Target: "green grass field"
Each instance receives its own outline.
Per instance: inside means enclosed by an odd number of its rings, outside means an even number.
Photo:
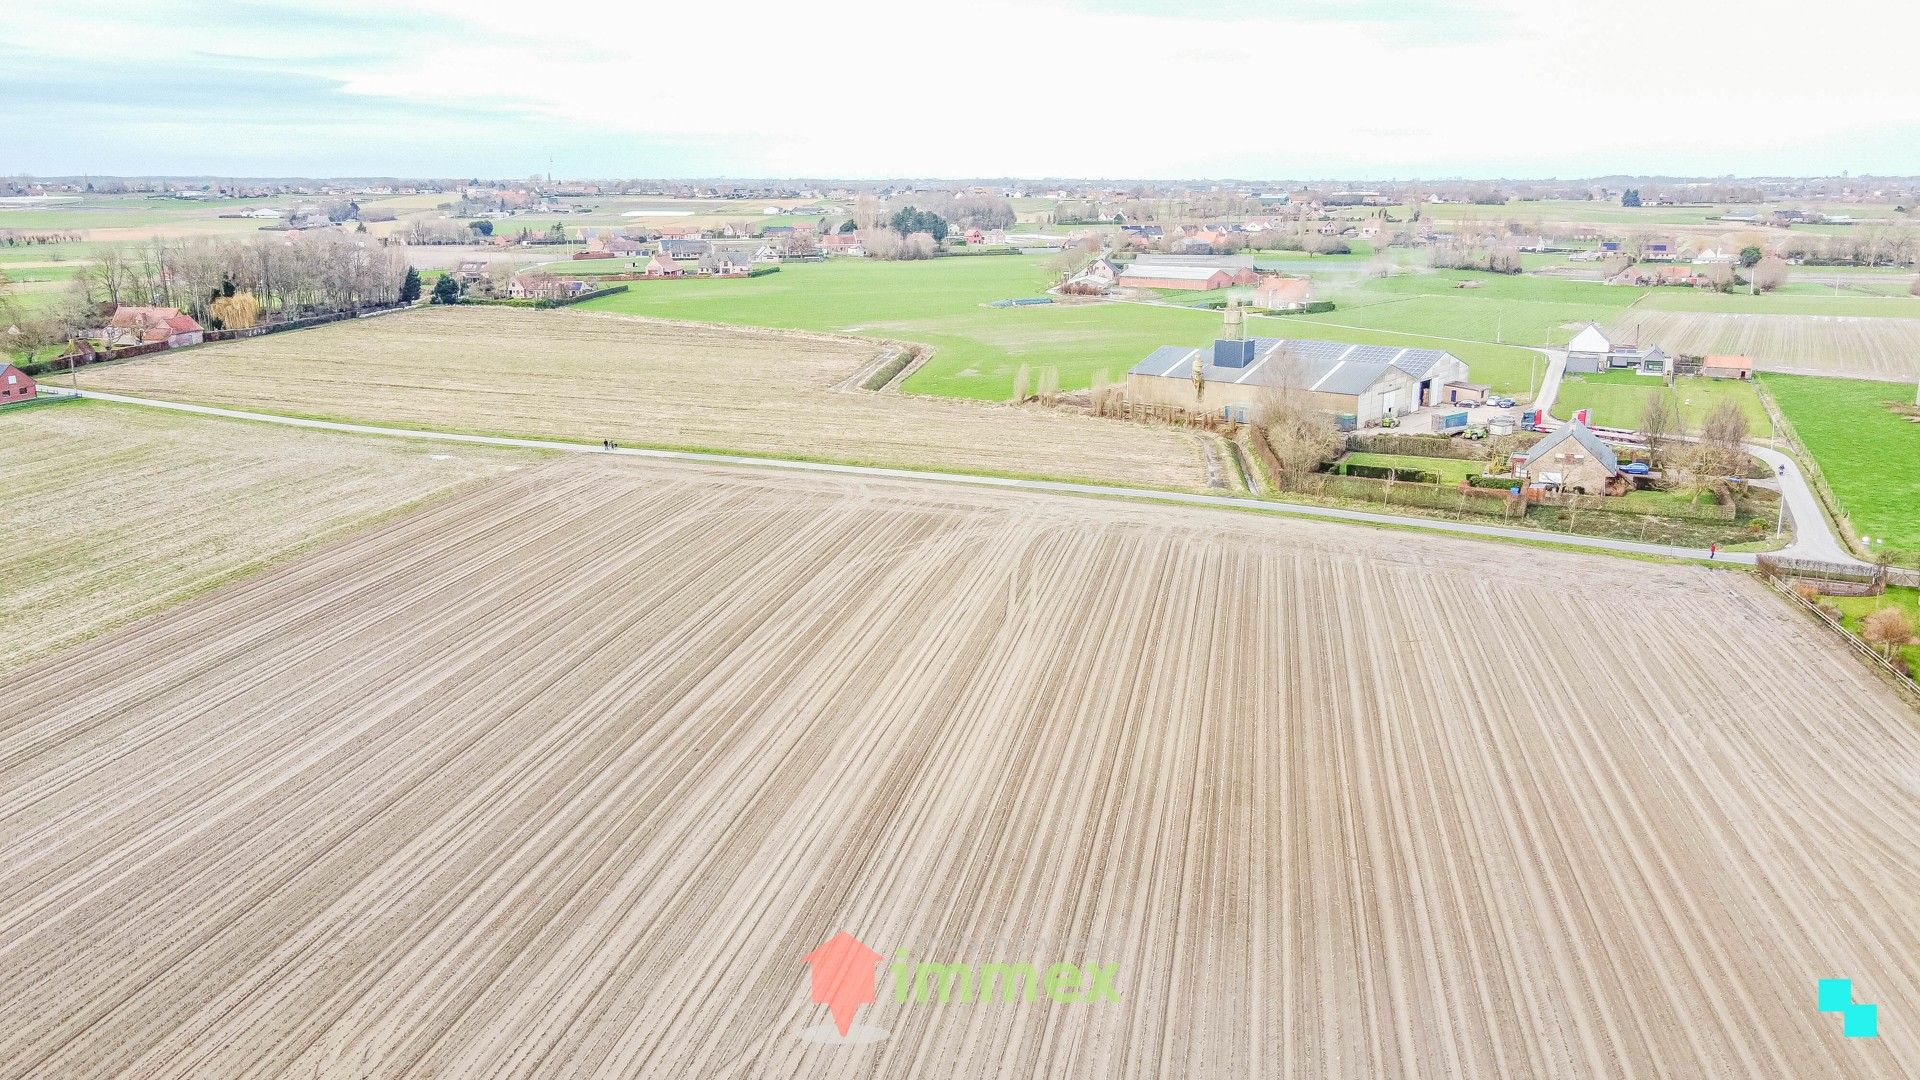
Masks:
[[[1555,416],[1568,417],[1581,408],[1591,409],[1594,425],[1624,428],[1637,428],[1648,401],[1654,394],[1671,393],[1689,427],[1698,429],[1708,412],[1721,400],[1733,400],[1747,418],[1751,435],[1763,438],[1772,434],[1772,423],[1752,384],[1735,380],[1714,380],[1681,376],[1670,391],[1661,379],[1626,371],[1565,376],[1553,410]]]
[[[992,300],[1040,295],[1053,279],[1044,256],[1009,256],[894,263],[848,259],[784,266],[779,273],[757,278],[630,282],[629,292],[581,304],[585,309],[743,325],[868,334],[931,344],[936,354],[904,384],[908,391],[994,401],[1010,396],[1018,367],[1058,367],[1063,390],[1085,387],[1101,369],[1113,383],[1151,350],[1163,344],[1203,345],[1222,325],[1218,311],[1117,303],[1063,304],[993,309]],[[1537,354],[1511,347],[1446,341],[1423,335],[1310,324],[1291,317],[1251,320],[1252,334],[1450,349],[1469,363],[1474,378],[1510,392],[1525,391]]]
[[[1436,474],[1444,485],[1456,485],[1469,476],[1484,472],[1487,462],[1474,460],[1420,456],[1354,452],[1341,459],[1344,464],[1423,471]]]
[[[1841,612],[1843,625],[1857,636],[1864,618],[1883,608],[1892,607],[1903,611],[1910,623],[1920,629],[1920,590],[1899,586],[1889,586],[1884,595],[1859,597],[1824,597],[1823,601],[1831,604]],[[1895,648],[1895,655],[1904,657],[1912,671],[1920,671],[1920,644]]]
[[[1855,534],[1885,540],[1885,548],[1908,565],[1920,555],[1920,426],[1887,406],[1913,403],[1913,389],[1909,385],[1855,380],[1763,374],[1763,386],[1772,395],[1807,451],[1811,454]]]

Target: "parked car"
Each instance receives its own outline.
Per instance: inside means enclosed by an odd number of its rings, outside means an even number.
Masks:
[[[1620,465],[1621,473],[1638,476],[1647,475],[1651,470],[1647,462],[1632,461]]]
[[[1500,408],[1513,408],[1516,404],[1516,400],[1509,397],[1502,397],[1495,400],[1493,404]]]

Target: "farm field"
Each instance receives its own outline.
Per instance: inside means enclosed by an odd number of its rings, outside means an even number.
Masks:
[[[542,455],[486,448],[429,446],[395,439],[365,439],[84,401],[43,404],[0,411],[0,475],[6,476],[6,514],[0,514],[0,654],[28,662],[407,507],[524,466]]]
[[[1043,256],[995,256],[894,263],[849,259],[784,266],[779,273],[751,279],[631,282],[628,293],[588,301],[579,308],[733,324],[868,334],[934,345],[936,355],[903,384],[912,393],[996,401],[1009,399],[1019,367],[1058,367],[1062,389],[1082,389],[1103,369],[1113,383],[1151,350],[1164,344],[1204,344],[1217,334],[1222,316],[1216,311],[1136,304],[1086,303],[1010,308],[989,307],[994,300],[1040,295],[1054,280]],[[1474,377],[1509,392],[1524,392],[1535,355],[1524,349],[1474,342],[1457,342],[1402,332],[1303,324],[1293,318],[1250,321],[1249,331],[1274,336],[1311,336],[1358,343],[1447,348],[1471,364]]]
[[[711,450],[868,464],[1080,479],[1148,486],[1192,488],[1203,484],[1201,435],[1045,410],[833,389],[879,353],[881,345],[859,339],[680,324],[566,310],[464,307],[416,311],[168,353],[83,372],[81,387],[175,400],[379,424],[682,449]]]
[[[1636,306],[1606,328],[1611,339],[1659,344],[1669,352],[1692,355],[1723,353],[1753,356],[1760,371],[1906,382],[1920,377],[1920,319],[1777,315],[1741,315],[1658,311]]]
[[[1898,560],[1909,565],[1920,556],[1920,425],[1889,408],[1889,404],[1912,405],[1912,387],[1871,381],[1776,375],[1763,376],[1764,389],[1771,395],[1816,465],[1844,514],[1843,532],[1882,539]]]
[[[1680,377],[1670,391],[1662,379],[1626,371],[1612,371],[1589,374],[1571,374],[1564,377],[1552,412],[1565,419],[1581,408],[1591,408],[1594,425],[1633,429],[1638,427],[1649,399],[1656,394],[1670,393],[1688,427],[1697,430],[1713,407],[1721,400],[1733,400],[1747,418],[1750,434],[1763,440],[1771,435],[1773,424],[1752,383],[1736,380],[1716,380],[1694,377]]]
[[[573,459],[514,473],[33,667],[0,705],[0,964],[0,1073],[9,1076],[898,1076],[1170,1076],[1896,1076],[1920,1069],[1920,1035],[1903,1023],[1854,1041],[1810,1006],[1815,975],[1848,972],[1894,1017],[1920,997],[1920,921],[1913,908],[1920,738],[1905,707],[1829,635],[1733,575],[1481,545],[1212,512],[665,463]],[[866,1047],[822,1047],[794,1035],[826,1020],[809,998],[804,955],[842,929],[894,959],[1111,965],[1117,1001],[895,1002],[888,973],[858,1021],[891,1033]],[[1635,649],[1593,648],[1594,625],[1631,627]],[[1793,667],[1798,680],[1752,678],[1755,655]]]

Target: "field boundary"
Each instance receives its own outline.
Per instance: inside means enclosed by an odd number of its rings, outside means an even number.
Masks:
[[[1883,674],[1887,676],[1911,703],[1920,704],[1920,684],[1848,630],[1840,621],[1832,619],[1816,605],[1797,593],[1774,575],[1759,575],[1773,591],[1785,597],[1803,611],[1838,634],[1854,652],[1867,658]]]

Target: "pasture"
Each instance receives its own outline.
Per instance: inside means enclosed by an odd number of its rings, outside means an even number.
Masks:
[[[758,278],[636,281],[625,294],[589,301],[580,308],[732,324],[865,334],[934,345],[935,356],[906,382],[904,389],[917,394],[1001,401],[1010,397],[1018,368],[1058,367],[1063,389],[1085,388],[1100,370],[1116,383],[1132,365],[1161,344],[1204,344],[1215,336],[1222,322],[1218,311],[1140,304],[1090,302],[993,309],[994,300],[1040,295],[1056,279],[1044,256],[997,256],[894,263],[849,259],[783,266],[779,273]],[[1290,318],[1253,319],[1250,333],[1450,349],[1471,364],[1475,379],[1509,392],[1525,392],[1535,354],[1523,349],[1433,337],[1401,330],[1345,327]]]
[[[1913,404],[1914,392],[1910,386],[1869,381],[1768,374],[1762,378],[1765,390],[1771,395],[1818,469],[1845,517],[1843,527],[1853,536],[1880,538],[1899,561],[1909,565],[1920,556],[1920,424],[1888,406]]]
[[[1203,484],[1200,435],[1042,409],[833,389],[879,355],[884,343],[854,337],[658,322],[580,309],[434,308],[150,356],[81,373],[81,388],[386,425],[723,452],[865,464],[1078,479],[1146,486],[1189,488]]]
[[[19,662],[31,661],[408,507],[525,465],[539,457],[533,453],[340,436],[93,402],[64,402],[0,411],[0,475],[6,476],[6,513],[0,515],[0,654]]]
[[[1680,377],[1670,390],[1660,378],[1644,376],[1628,371],[1610,371],[1590,374],[1570,374],[1564,377],[1552,412],[1564,419],[1583,407],[1591,410],[1594,425],[1632,429],[1638,427],[1649,400],[1657,394],[1670,395],[1689,429],[1697,431],[1707,415],[1722,399],[1734,401],[1748,421],[1750,435],[1764,440],[1772,435],[1773,423],[1751,382]]]
[[[1665,311],[1636,306],[1606,328],[1612,340],[1658,344],[1671,353],[1700,356],[1713,353],[1751,355],[1760,371],[1877,380],[1910,381],[1920,377],[1920,319],[1792,315],[1744,315]]]
[[[1912,1001],[1920,984],[1920,929],[1912,908],[1920,737],[1905,706],[1829,634],[1734,575],[1426,538],[1220,512],[690,465],[577,458],[510,475],[30,668],[0,703],[0,1009],[0,1074],[12,1076],[899,1076],[927,1070],[999,1077],[1716,1075],[1881,1078],[1920,1070],[1920,1034],[1902,1022],[1855,1041],[1812,1006],[1815,974],[1862,973],[1881,1002]],[[890,1033],[868,1046],[824,1046],[796,1036],[825,1022],[802,957],[843,929],[893,961],[1111,965],[1113,1000],[896,1001],[888,968],[856,1021]],[[1621,627],[1632,648],[1595,648],[1593,626]],[[1755,656],[1799,677],[1753,678]]]

